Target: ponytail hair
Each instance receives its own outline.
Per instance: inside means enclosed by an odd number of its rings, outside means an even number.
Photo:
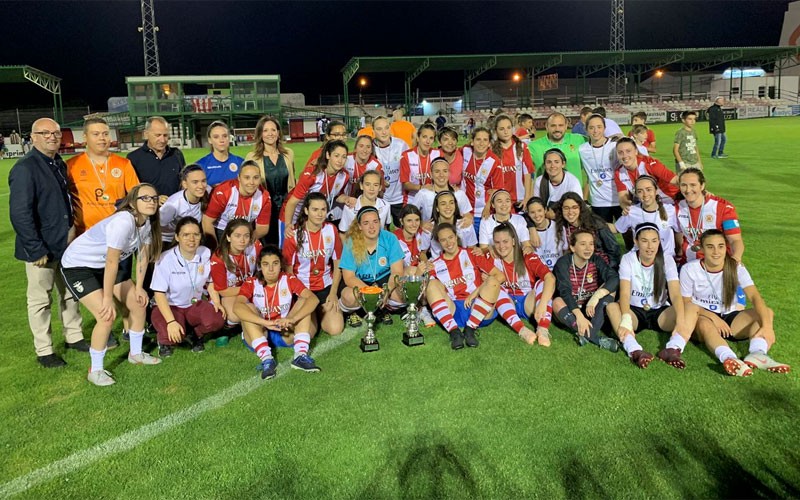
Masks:
[[[516,135],[512,134],[511,140],[514,145],[515,155],[516,158],[521,158],[523,154],[524,144]],[[500,114],[495,117],[493,128],[496,134],[499,123],[504,120],[508,120],[513,128],[514,124],[514,121],[508,114]],[[499,140],[495,140],[492,145],[492,150],[498,157],[502,158],[502,147]]]
[[[657,202],[659,216],[662,221],[667,221],[668,217],[667,213],[660,196],[658,194],[658,186],[657,181],[652,175],[645,174],[638,177],[635,183],[634,188],[634,195],[635,197],[636,185],[642,180],[651,182],[656,192],[656,204]]]
[[[194,172],[201,171],[205,172],[199,164],[195,163],[191,163],[183,167],[180,173],[180,178],[181,182],[187,180],[188,175]],[[208,206],[210,199],[210,195],[207,189],[200,201],[201,205],[201,213],[205,213]],[[210,132],[211,127],[209,127]]]
[[[724,258],[723,271],[723,286],[722,295],[723,305],[728,306],[733,306],[736,301],[737,290],[739,285],[737,269],[739,264],[727,251]],[[700,238],[701,247],[709,237],[718,236],[725,238],[724,233],[717,229],[711,229],[704,232]]]
[[[660,240],[660,236],[658,228],[655,224],[649,222],[645,222],[637,225],[634,229],[634,239],[638,239],[639,234],[645,231],[655,231],[656,235],[659,239],[659,243],[653,266],[653,297],[655,302],[661,302],[664,298],[667,286],[663,251]]]
[[[539,195],[545,202],[545,208],[550,208],[558,202],[549,203],[550,187],[550,177],[546,169],[543,166],[543,173],[540,180],[539,189]],[[556,154],[561,158],[563,165],[562,172],[565,172],[566,166],[566,156],[559,148],[552,148],[543,153],[543,161],[542,165],[544,165],[548,156],[552,154]]]

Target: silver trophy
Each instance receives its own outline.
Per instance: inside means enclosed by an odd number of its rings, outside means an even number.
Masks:
[[[379,343],[375,335],[374,326],[376,320],[375,311],[382,306],[386,295],[386,289],[374,286],[361,287],[354,287],[353,292],[356,300],[367,313],[365,319],[367,326],[367,331],[365,335],[361,340],[360,347],[363,352],[370,352],[379,350]]]
[[[404,317],[406,329],[403,334],[402,342],[407,346],[424,345],[424,338],[419,329],[419,303],[422,297],[424,297],[429,279],[429,275],[425,273],[420,276],[409,276],[395,277],[404,301],[407,305],[407,313]]]

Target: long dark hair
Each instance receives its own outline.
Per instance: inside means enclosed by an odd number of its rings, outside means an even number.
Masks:
[[[585,202],[577,193],[571,192],[566,192],[556,204],[554,208],[556,227],[556,234],[561,234],[566,227],[570,225],[563,217],[563,205],[565,201],[570,200],[574,201],[580,206],[580,213],[578,221],[578,228],[582,228],[591,231],[596,235],[599,226],[591,210]]]
[[[439,224],[437,223],[434,227],[432,233],[434,240],[438,243],[440,243],[439,239],[439,235],[442,230],[448,229],[452,231],[456,235],[458,247],[463,247],[462,242],[455,225],[448,223],[443,223]],[[442,254],[444,253],[444,249],[442,249]]]
[[[234,273],[236,272],[236,265],[230,257],[230,243],[228,239],[237,228],[242,227],[247,227],[250,232],[250,243],[252,244],[253,229],[251,223],[244,219],[237,219],[230,220],[227,225],[219,242],[218,252],[227,270]]]
[[[344,141],[338,139],[325,143],[319,156],[316,161],[315,167],[312,173],[316,175],[324,171],[327,167],[329,161],[327,157],[331,152],[337,148],[344,148],[346,152],[350,152],[347,145]]]
[[[435,195],[432,211],[432,219],[436,225],[437,223],[438,225],[440,216],[438,208],[438,202],[442,197],[447,196],[452,196],[454,200],[455,210],[453,216],[454,225],[461,216],[457,200],[453,191],[441,191]]]
[[[702,170],[695,167],[688,167],[680,172],[678,175],[678,180],[679,186],[681,180],[684,175],[690,174],[694,174],[698,177],[698,181],[703,187],[702,193],[704,196],[708,193],[705,188],[706,180],[705,176]],[[675,198],[676,202],[684,199],[682,191],[679,191]]]
[[[566,176],[566,156],[559,148],[552,148],[543,153],[543,173],[540,180],[539,189],[539,196],[545,202],[545,206],[549,208],[551,206],[559,202],[549,203],[550,188],[550,177],[544,165],[548,156],[552,154],[555,154],[561,158],[563,164],[562,171],[562,175]]]
[[[739,264],[727,251],[725,254],[723,268],[723,304],[727,306],[732,306],[736,300],[737,291],[739,284],[737,270]],[[700,236],[700,242],[702,247],[707,239],[714,236],[719,236],[725,239],[724,233],[717,229],[711,229],[706,231]]]
[[[148,255],[148,262],[153,262],[156,257],[160,255],[162,247],[161,227],[159,210],[156,210],[154,214],[148,217],[150,224],[150,252]],[[116,212],[120,212],[125,211],[129,213],[135,218],[139,213],[136,207],[136,203],[139,196],[139,193],[142,187],[150,187],[156,192],[156,204],[158,204],[158,191],[154,185],[147,183],[140,183],[132,188],[127,194],[119,203]],[[135,227],[135,232],[139,229]],[[136,250],[141,251],[141,249]]]
[[[515,155],[517,158],[521,158],[525,147],[522,141],[512,133],[511,140],[514,145]],[[494,130],[496,134],[499,123],[504,120],[508,120],[513,128],[514,122],[510,116],[505,114],[500,114],[495,118],[494,125]],[[492,143],[492,150],[498,157],[502,158],[502,146],[500,143],[499,138]]]
[[[523,276],[527,272],[519,239],[515,229],[509,222],[501,222],[493,229],[493,235],[504,232],[510,236],[514,242],[513,257],[514,269],[518,277],[519,276]]]
[[[329,211],[328,200],[321,192],[309,192],[305,197],[302,203],[302,207],[295,226],[296,228],[296,239],[298,248],[298,252],[304,241],[305,235],[305,224],[308,219],[307,211],[311,201],[319,200],[324,202],[326,207],[326,211]]]
[[[661,302],[664,298],[667,283],[665,269],[664,256],[662,246],[660,240],[660,235],[657,226],[649,222],[637,225],[634,230],[635,238],[637,241],[640,234],[645,231],[655,231],[659,241],[658,249],[654,260],[653,269],[653,293],[654,301]],[[637,251],[637,261],[639,258]]]
[[[269,256],[277,256],[279,259],[280,268],[283,269],[284,267],[284,263],[282,253],[280,249],[274,245],[270,244],[264,246],[258,255],[255,276],[262,285],[266,285],[266,281],[263,274],[261,267],[261,262],[264,257]]]

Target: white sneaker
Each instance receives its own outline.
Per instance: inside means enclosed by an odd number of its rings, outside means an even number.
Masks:
[[[425,306],[419,310],[419,318],[421,322],[425,327],[430,328],[436,325],[436,322],[429,310]]]
[[[87,380],[97,386],[109,386],[115,384],[115,380],[112,378],[112,374],[106,370],[98,370],[96,371],[90,371],[87,376]]]
[[[161,363],[161,359],[153,356],[145,352],[142,352],[136,355],[128,355],[128,362],[132,364],[139,365],[155,365]]]

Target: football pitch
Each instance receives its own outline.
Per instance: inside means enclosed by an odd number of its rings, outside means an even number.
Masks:
[[[480,348],[452,351],[442,329],[423,329],[426,345],[410,348],[402,344],[399,316],[392,327],[379,326],[380,351],[363,355],[357,345],[365,326],[336,338],[323,334],[312,342],[312,353],[323,372],[314,375],[290,370],[291,349],[278,349],[279,377],[264,383],[255,368],[259,360],[238,341],[222,348],[210,343],[202,354],[180,349],[158,366],[144,367],[127,364],[127,344],[107,353],[106,365],[119,383],[103,389],[87,383],[88,354],[64,350],[60,326],[54,318],[54,344],[69,366],[47,371],[36,362],[26,315],[24,265],[13,258],[14,233],[8,219],[8,173],[14,161],[0,161],[0,275],[5,277],[0,315],[0,497],[45,498],[417,498],[800,497],[800,377],[800,307],[800,267],[791,255],[800,242],[799,188],[800,118],[728,121],[728,160],[708,159],[712,140],[705,123],[697,124],[709,190],[737,206],[745,245],[744,262],[768,305],[774,309],[777,342],[770,355],[795,367],[788,376],[757,371],[747,380],[728,377],[714,357],[696,343],[686,346],[687,369],[680,371],[656,360],[646,370],[637,369],[622,352],[612,354],[590,345],[579,348],[567,333],[553,326],[553,347],[528,346],[501,322],[482,330]],[[679,124],[655,125],[659,158],[671,169],[672,138]],[[668,335],[645,331],[637,337],[647,352],[656,353]],[[317,143],[294,145],[299,170]],[[200,149],[184,151],[189,163],[207,153]],[[84,331],[88,337],[94,322],[84,310]],[[747,342],[732,344],[738,355],[746,352]],[[249,148],[233,148],[242,157]]]

